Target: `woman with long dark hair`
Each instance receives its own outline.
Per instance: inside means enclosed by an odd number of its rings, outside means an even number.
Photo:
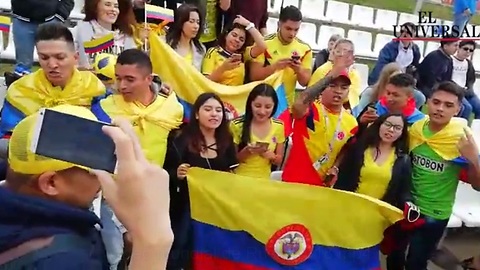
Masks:
[[[254,87],[248,96],[244,115],[233,120],[231,124],[231,128],[234,138],[234,142],[237,146],[238,150],[237,157],[240,163],[234,173],[242,175],[267,179],[270,178],[271,166],[280,164],[283,158],[285,136],[283,122],[277,120],[273,118],[278,106],[278,98],[276,93],[272,86],[263,83]]]
[[[245,78],[245,62],[256,57],[265,52],[266,48],[266,44],[263,36],[250,21],[241,16],[237,16],[237,18],[233,21],[233,25],[225,30],[218,38],[218,45],[209,49],[206,54],[202,66],[202,73],[207,76],[210,80],[227,85],[240,85],[244,84]],[[248,39],[253,39],[254,45],[247,50]]]
[[[354,142],[347,146],[345,157],[340,164],[338,168],[338,177],[334,187],[336,189],[359,193],[384,201],[403,210],[412,200],[410,191],[411,189],[411,160],[409,155],[408,140],[408,123],[402,114],[386,114],[381,116],[370,125]],[[387,258],[387,269],[391,270],[396,269],[404,269],[399,267],[404,264],[404,259],[405,255],[401,256],[401,252],[397,252],[390,254]]]
[[[170,204],[172,227],[175,238],[170,255],[168,269],[176,270],[186,268],[190,262],[190,255],[192,249],[188,189],[186,177],[189,168],[196,167],[213,170],[231,172],[238,166],[235,147],[229,128],[224,105],[219,97],[212,93],[203,93],[197,99],[193,105],[190,121],[177,133],[172,135],[168,146],[164,168],[169,172],[171,180],[170,186],[171,200]]]
[[[102,52],[110,53],[116,55],[120,54],[124,50],[137,47],[133,35],[136,22],[131,1],[129,0],[90,0],[85,2],[85,19],[77,24],[75,31],[75,41],[77,49],[79,53],[79,67],[85,69],[90,69],[96,54],[88,54],[85,52],[84,43],[96,39],[100,38],[112,33],[114,34],[114,43],[112,47],[106,49]]]
[[[203,31],[204,18],[202,18],[200,11],[196,6],[188,4],[183,4],[177,8],[174,13],[174,21],[169,28],[166,37],[166,42],[180,55],[189,63],[195,66],[199,70],[201,70],[202,61],[206,50],[203,44],[198,40]]]

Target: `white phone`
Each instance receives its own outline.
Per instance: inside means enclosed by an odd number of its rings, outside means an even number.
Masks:
[[[112,139],[103,132],[102,127],[110,124],[102,122],[90,120],[48,109],[40,109],[39,116],[34,131],[31,147],[31,151],[36,154],[51,158],[60,160],[94,169],[104,170],[111,173],[116,173],[117,159],[115,153],[115,145]]]

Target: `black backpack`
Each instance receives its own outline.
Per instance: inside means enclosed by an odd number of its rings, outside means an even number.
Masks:
[[[48,237],[37,238],[30,240],[0,254],[0,270],[10,270],[29,269],[34,266],[35,263],[52,255],[69,251],[82,249],[85,250],[90,250],[90,253],[94,252],[95,248],[89,240],[78,235],[74,234],[59,234]]]

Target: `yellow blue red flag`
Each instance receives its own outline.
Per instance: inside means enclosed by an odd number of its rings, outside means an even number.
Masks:
[[[103,50],[108,48],[114,45],[114,35],[115,34],[111,33],[99,38],[84,42],[84,47],[85,53],[90,54],[100,52]]]
[[[9,32],[11,23],[11,18],[7,16],[0,16],[0,32]]]
[[[193,264],[195,270],[223,270],[227,269],[244,270],[292,269],[301,270],[380,270],[379,244],[383,238],[383,232],[389,226],[403,218],[402,211],[388,204],[362,195],[321,187],[275,181],[259,181],[253,178],[192,167],[187,174],[194,235],[194,249]]]
[[[260,83],[266,83],[272,85],[276,91],[279,101],[278,108],[274,117],[277,117],[288,110],[288,107],[284,87],[282,81],[283,72],[279,72],[272,75],[263,81],[258,81],[239,86],[230,86],[224,85],[211,81],[198,71],[194,66],[189,64],[168,45],[155,33],[150,33],[149,39],[150,45],[150,56],[153,66],[153,71],[176,92],[178,98],[184,107],[184,117],[187,121],[191,112],[191,106],[199,95],[206,92],[213,92],[220,96],[231,118],[243,115],[247,98],[251,90]]]
[[[146,18],[162,20],[166,22],[173,22],[174,18],[174,14],[173,10],[153,5],[149,4],[146,4],[145,6]]]

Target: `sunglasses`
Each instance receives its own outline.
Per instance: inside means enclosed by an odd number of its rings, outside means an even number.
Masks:
[[[474,52],[474,49],[467,48],[463,47],[465,48],[461,48],[465,51],[470,52]]]

